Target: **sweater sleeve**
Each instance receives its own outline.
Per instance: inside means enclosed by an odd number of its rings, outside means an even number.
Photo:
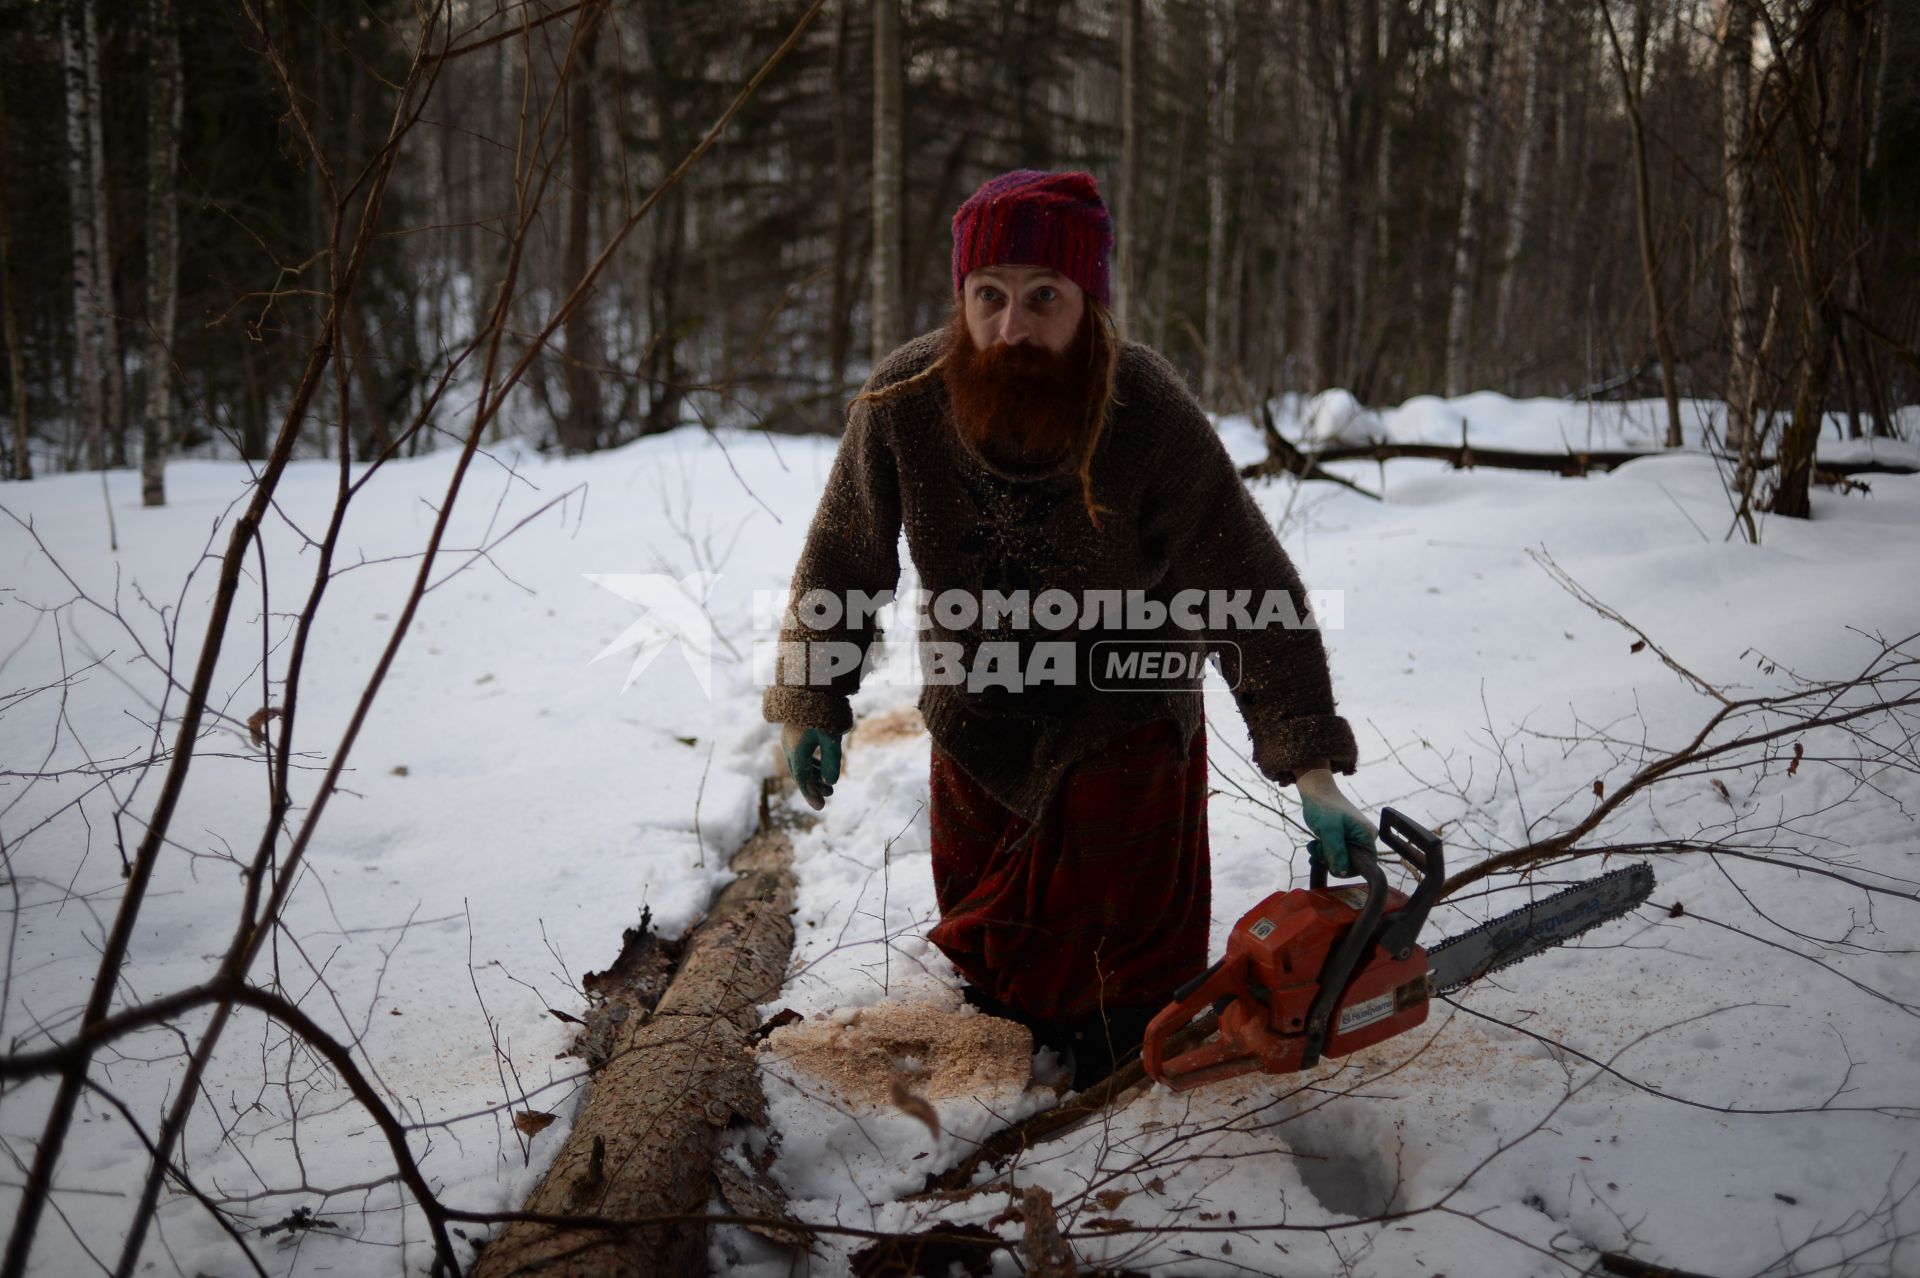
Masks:
[[[1322,633],[1312,621],[1301,579],[1196,401],[1182,391],[1167,408],[1166,451],[1142,514],[1150,552],[1166,556],[1165,592],[1195,589],[1210,592],[1204,615],[1209,649],[1215,651],[1249,731],[1256,767],[1279,784],[1291,784],[1306,764],[1324,758],[1334,771],[1351,774],[1357,767],[1357,742],[1350,726],[1336,711]],[[1289,601],[1274,600],[1296,625],[1277,619],[1254,629],[1244,618],[1258,619],[1268,592],[1285,592]],[[1244,601],[1244,614],[1212,606],[1215,598]]]
[[[763,718],[843,734],[853,725],[849,698],[859,688],[864,660],[880,629],[871,608],[849,609],[857,591],[872,599],[897,587],[900,569],[898,549],[901,516],[897,464],[871,404],[855,404],[793,575],[771,683],[763,694]],[[821,625],[802,624],[795,609],[815,590],[824,591],[839,607],[809,616]],[[840,657],[844,670],[827,664],[830,657]],[[843,659],[856,652],[860,660],[849,663]]]

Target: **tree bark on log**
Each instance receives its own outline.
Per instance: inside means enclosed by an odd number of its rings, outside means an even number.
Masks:
[[[483,1251],[473,1273],[479,1278],[535,1273],[543,1275],[703,1275],[708,1271],[706,1228],[702,1220],[714,1191],[714,1162],[722,1132],[735,1117],[760,1122],[764,1109],[752,1036],[758,1020],[756,1005],[777,996],[791,952],[795,884],[789,839],[782,830],[762,828],[732,860],[737,876],[690,937],[679,970],[655,1011],[634,1010],[617,1024],[611,1050],[567,1143],[524,1208],[531,1213],[639,1220],[678,1216],[685,1219],[618,1230],[511,1223]]]

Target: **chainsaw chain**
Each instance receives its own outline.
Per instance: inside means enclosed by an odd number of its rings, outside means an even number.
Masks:
[[[1493,931],[1512,927],[1516,920],[1535,913],[1551,913],[1556,904],[1577,896],[1592,895],[1596,912],[1565,933],[1526,932],[1519,942],[1493,955],[1496,960],[1477,970],[1470,969],[1449,984],[1435,983],[1435,993],[1446,994],[1462,988],[1485,976],[1512,966],[1626,914],[1647,900],[1655,883],[1651,867],[1642,863],[1620,868],[1541,898],[1448,939],[1429,950],[1429,967],[1438,972],[1440,957],[1459,945],[1467,945]],[[1612,885],[1626,881],[1617,892]]]

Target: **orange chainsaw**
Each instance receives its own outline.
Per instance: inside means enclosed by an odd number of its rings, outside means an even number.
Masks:
[[[1363,884],[1330,889],[1324,867],[1314,863],[1308,888],[1273,893],[1234,926],[1223,958],[1181,989],[1148,1026],[1141,1050],[1147,1074],[1177,1091],[1255,1071],[1287,1074],[1362,1049],[1424,1023],[1430,1000],[1627,913],[1647,899],[1655,882],[1649,865],[1635,864],[1575,885],[1426,949],[1416,940],[1445,884],[1443,845],[1437,836],[1391,808],[1384,808],[1378,836],[1420,878],[1411,896],[1389,886],[1373,853],[1349,846],[1350,861]],[[1167,1059],[1167,1041],[1211,1004],[1218,1010],[1218,1033],[1194,1049]]]

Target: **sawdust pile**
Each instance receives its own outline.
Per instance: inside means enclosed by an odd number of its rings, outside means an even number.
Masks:
[[[888,1105],[895,1081],[928,1099],[1023,1091],[1030,1081],[1032,1042],[1025,1026],[968,1009],[948,1010],[917,1004],[880,1004],[860,1010],[845,1021],[823,1015],[776,1030],[768,1039],[769,1064],[806,1074],[848,1099]]]
[[[908,740],[925,735],[927,730],[922,715],[915,705],[902,705],[862,718],[853,729],[852,739],[863,744],[879,745]]]

